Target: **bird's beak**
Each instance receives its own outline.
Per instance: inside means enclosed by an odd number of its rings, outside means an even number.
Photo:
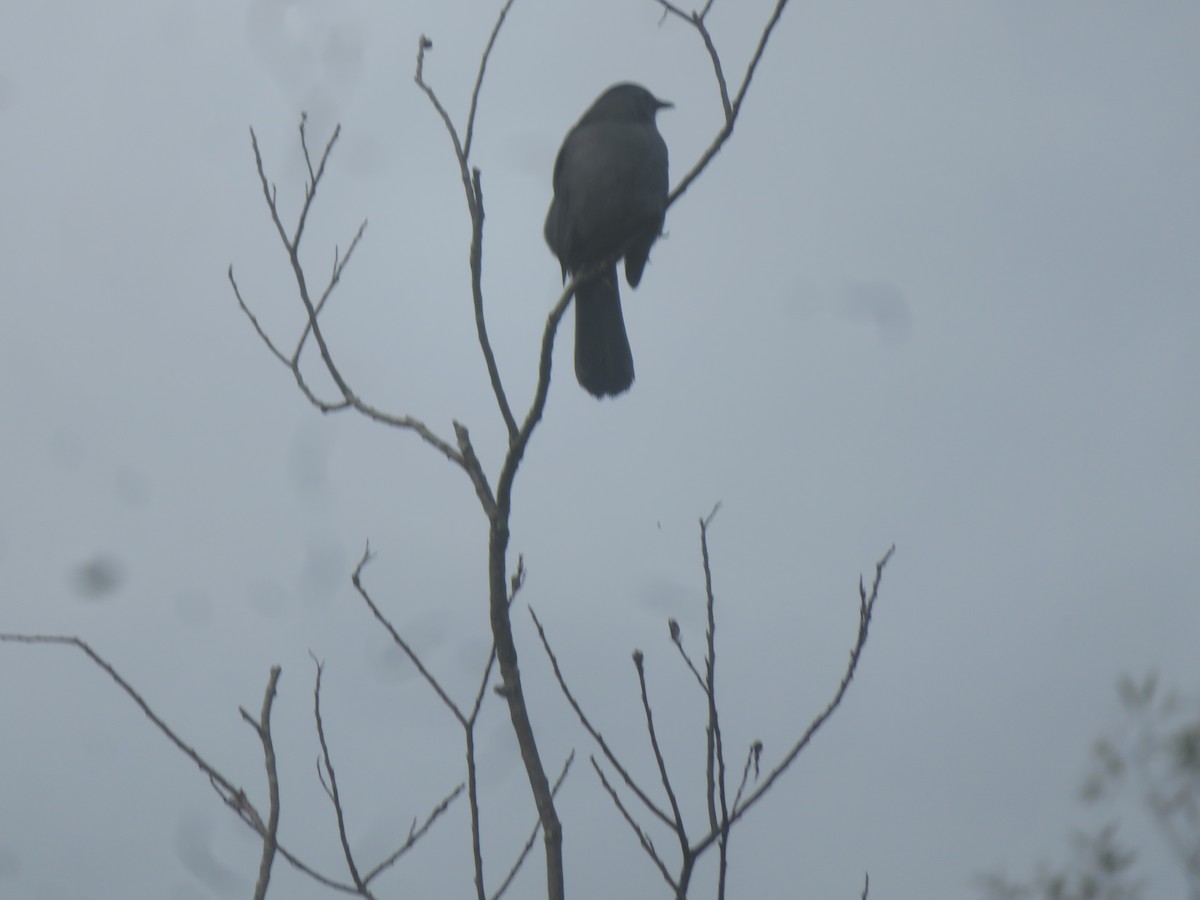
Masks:
[[[670,101],[662,100],[655,97],[656,109],[673,108],[674,104]]]

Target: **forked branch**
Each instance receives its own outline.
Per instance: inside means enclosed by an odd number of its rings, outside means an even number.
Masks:
[[[245,300],[230,265],[227,275],[238,303],[273,356],[291,371],[301,391],[314,406],[325,413],[354,409],[370,419],[390,426],[413,431],[452,462],[465,470],[478,489],[487,482],[482,472],[473,471],[460,451],[432,431],[424,422],[411,416],[389,414],[364,401],[353,391],[334,359],[319,323],[319,318],[361,240],[367,223],[362,222],[344,254],[335,249],[334,262],[330,276],[315,302],[299,254],[305,226],[332,151],[340,134],[340,125],[335,130],[326,144],[315,169],[312,165],[306,126],[307,118],[301,115],[300,140],[310,175],[296,223],[290,236],[283,222],[275,188],[268,179],[256,133],[250,130],[257,174],[270,217],[287,255],[300,298],[306,312],[306,321],[294,350],[290,355],[284,353],[265,331]],[[309,333],[313,336],[326,369],[341,395],[341,400],[331,401],[321,399],[304,378],[300,363]]]
[[[664,15],[670,14],[686,22],[696,29],[703,42],[710,57],[716,78],[724,116],[724,125],[693,167],[685,175],[669,194],[667,206],[672,205],[700,175],[731,135],[752,79],[774,29],[781,17],[788,0],[778,0],[772,13],[764,27],[734,98],[730,99],[723,68],[718,51],[704,20],[713,4],[713,0],[707,0],[701,11],[689,14],[666,0],[652,0],[664,8]]]
[[[35,635],[0,633],[0,643],[67,646],[76,648],[111,678],[165,737],[203,772],[221,799],[241,820],[264,840],[263,864],[268,860],[267,844],[271,815],[265,820],[243,789],[236,786],[176,733],[150,706],[141,694],[105,659],[77,636]],[[272,852],[281,856],[298,871],[326,887],[345,894],[361,895],[355,885],[342,882],[321,873],[307,864],[274,838]],[[266,749],[265,735],[269,734],[269,707],[274,695],[277,672],[274,668],[264,698],[264,709],[257,721],[243,710],[243,715],[257,732]],[[269,773],[274,764],[273,745],[267,763]],[[272,798],[278,817],[278,796]],[[260,865],[260,885],[263,870]]]

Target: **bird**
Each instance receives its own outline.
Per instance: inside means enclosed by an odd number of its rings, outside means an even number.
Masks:
[[[656,124],[656,112],[674,105],[655,97],[648,89],[635,83],[618,83],[601,94],[566,135],[554,165],[553,197],[544,226],[544,239],[560,263],[563,278],[611,263],[575,289],[575,367],[578,383],[596,398],[614,397],[627,391],[635,380],[632,352],[623,320],[616,263],[623,256],[626,280],[631,287],[639,285],[651,248],[662,232],[668,196],[668,150]]]

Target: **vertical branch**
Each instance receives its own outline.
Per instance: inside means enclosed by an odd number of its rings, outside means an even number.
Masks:
[[[546,851],[548,900],[564,900],[565,890],[562,850],[562,827],[555,808],[553,793],[540,756],[534,732],[525,701],[510,620],[506,576],[506,556],[509,537],[509,517],[511,497],[511,480],[515,475],[517,462],[506,464],[505,471],[511,472],[506,485],[502,474],[497,494],[498,511],[492,519],[489,540],[489,602],[491,623],[502,680],[499,690],[505,698],[542,827]],[[525,448],[522,441],[510,448],[509,461],[518,447]]]
[[[505,697],[541,823],[546,847],[548,893],[550,900],[563,900],[565,891],[562,854],[562,827],[555,808],[552,790],[538,751],[536,740],[525,702],[518,664],[518,656],[512,632],[506,567],[513,484],[529,440],[541,417],[548,396],[553,345],[559,322],[576,289],[573,278],[548,316],[543,335],[539,367],[539,378],[534,400],[524,422],[511,442],[496,486],[494,511],[490,517],[488,574],[489,580],[489,608],[496,655],[502,678],[500,692]]]
[[[365,884],[361,877],[350,846],[345,821],[345,816],[331,754],[326,738],[320,704],[323,664],[310,652],[316,667],[316,674],[314,688],[314,717],[326,773],[328,777],[327,792],[334,808],[340,841],[349,872],[354,883],[360,892],[365,892]]]
[[[474,734],[474,727],[465,727],[465,750],[468,780],[468,799],[470,812],[472,855],[474,874],[473,879],[476,891],[476,900],[486,900],[481,839],[481,827]]]
[[[718,899],[723,900],[727,873],[727,850],[729,837],[730,821],[726,791],[726,769],[723,752],[723,743],[716,700],[715,603],[707,538],[707,530],[721,506],[717,503],[707,517],[700,522],[702,560],[705,583],[708,625],[706,633],[707,649],[705,664],[705,686],[708,704],[708,801],[711,821],[717,819],[713,793],[714,780],[720,805],[718,853],[719,857],[718,882]],[[714,777],[713,768],[714,755],[717,769]]]
[[[259,870],[259,875],[254,894],[254,900],[265,900],[270,879],[271,870],[277,848],[277,836],[280,811],[280,798],[275,753],[270,728],[270,716],[281,668],[277,665],[271,668],[259,719],[255,720],[244,709],[240,710],[242,716],[258,734],[263,747],[265,765],[267,773],[269,796],[269,812],[267,824],[263,834],[263,846]]]
[[[685,827],[675,793],[672,787],[663,755],[658,741],[646,684],[643,653],[639,650],[634,650],[633,659],[639,680],[640,694],[650,740],[662,783],[671,807],[674,819],[674,829],[680,843],[682,855],[686,857],[688,853],[688,842]]]
[[[480,173],[477,168],[472,172],[468,165],[467,152],[450,117],[431,86],[424,81],[423,67],[426,50],[432,49],[432,42],[423,34],[419,42],[416,71],[414,79],[419,88],[424,92],[439,115],[451,139],[459,169],[472,226],[470,257],[472,295],[478,338],[495,396],[511,440],[515,438],[517,426],[504,390],[488,335],[483,312],[482,277],[482,244],[484,216]],[[473,128],[475,108],[487,59],[511,2],[503,7],[482,60],[469,117],[468,142]]]

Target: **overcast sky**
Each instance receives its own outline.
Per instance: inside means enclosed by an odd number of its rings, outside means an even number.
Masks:
[[[638,379],[628,395],[598,404],[573,381],[570,320],[560,334],[549,403],[516,485],[512,544],[530,570],[522,597],[545,621],[581,698],[635,770],[654,783],[629,652],[644,650],[659,722],[696,831],[703,824],[703,706],[666,635],[672,615],[698,657],[705,630],[697,519],[723,502],[711,533],[726,741],[736,759],[757,738],[776,759],[832,694],[855,633],[858,578],[895,542],[865,660],[843,708],[732,841],[731,897],[857,897],[869,869],[873,898],[970,897],[975,873],[1064,856],[1071,827],[1104,820],[1075,801],[1093,738],[1119,724],[1115,678],[1154,670],[1185,691],[1200,687],[1200,608],[1194,568],[1200,527],[1200,105],[1200,7],[1186,3],[792,2],[772,39],[730,143],[671,211],[639,289],[622,288]],[[239,311],[224,274],[230,264],[265,329],[289,346],[304,316],[256,180],[247,127],[253,125],[286,214],[295,215],[305,175],[295,127],[305,110],[314,141],[344,128],[306,234],[306,264],[320,278],[365,217],[371,224],[323,320],[341,370],[366,400],[452,436],[451,419],[466,423],[488,472],[497,472],[505,438],[476,342],[466,266],[470,226],[448,136],[412,78],[419,35],[433,39],[425,73],[459,126],[498,2],[65,1],[0,5],[0,386],[0,631],[77,634],[103,653],[196,748],[257,799],[266,798],[260,747],[237,708],[258,709],[270,665],[283,666],[275,712],[286,843],[340,878],[336,825],[315,776],[311,651],[326,662],[325,717],[356,844],[366,860],[381,857],[461,779],[461,733],[356,598],[348,578],[368,539],[378,556],[365,575],[374,596],[458,698],[469,699],[490,641],[485,609],[486,522],[464,475],[412,435],[312,409]],[[46,900],[135,896],[195,900],[250,896],[258,846],[194,768],[99,671],[68,649],[0,645],[0,896]],[[472,154],[485,188],[485,306],[499,365],[517,410],[529,404],[545,315],[560,291],[559,268],[540,237],[555,154],[566,130],[609,83],[634,79],[676,105],[658,117],[676,179],[709,144],[722,119],[710,65],[696,34],[648,1],[516,0],[489,66]],[[523,608],[513,612],[526,686],[548,766],[581,752],[561,800],[571,897],[666,896],[665,887],[589,771],[589,744],[554,687]],[[492,697],[481,725],[485,859],[494,886],[535,818],[504,706]],[[466,806],[460,802],[379,889],[386,896],[463,897],[471,891]],[[740,77],[772,2],[717,0],[709,22],[731,78]],[[1145,851],[1151,898],[1180,897],[1182,884],[1131,804],[1106,810]],[[278,862],[273,896],[329,897]],[[545,869],[532,859],[513,896],[538,896]],[[306,370],[331,398],[314,357]]]

